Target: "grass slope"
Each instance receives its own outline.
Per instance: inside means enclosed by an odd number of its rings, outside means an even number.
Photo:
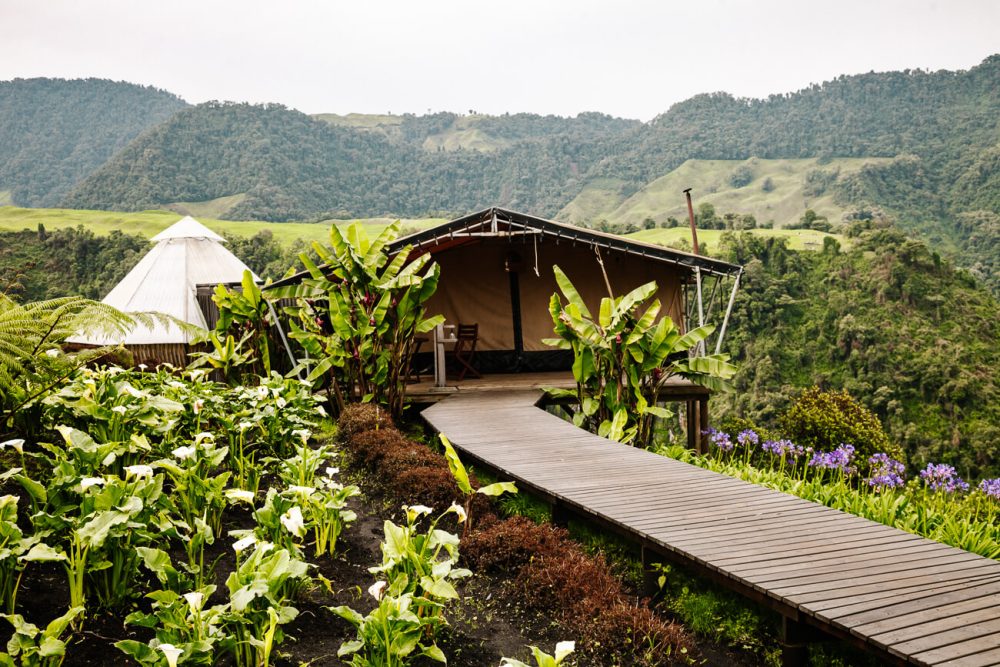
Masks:
[[[242,202],[246,197],[246,193],[241,193],[199,202],[178,202],[168,205],[169,209],[185,215],[201,218],[207,218],[218,219],[222,217],[230,210]]]
[[[560,212],[559,218],[575,222],[605,220],[612,224],[641,224],[647,217],[661,222],[672,216],[685,221],[687,214],[683,189],[692,188],[696,204],[711,203],[719,213],[753,214],[760,223],[773,222],[776,227],[782,227],[799,220],[806,208],[810,208],[834,222],[840,221],[846,209],[834,202],[831,193],[808,197],[804,191],[806,175],[813,170],[838,171],[840,176],[859,171],[865,164],[887,162],[884,158],[838,158],[821,161],[817,158],[805,159],[767,159],[751,158],[747,160],[689,160],[673,171],[652,181],[630,196],[625,197],[620,183],[612,179],[599,179],[588,184],[581,193]],[[729,181],[735,170],[745,165],[752,173],[752,181],[741,187],[733,187]],[[769,179],[771,190],[765,192],[764,185]]]
[[[0,230],[15,231],[26,229],[35,230],[40,222],[49,230],[76,227],[81,225],[99,235],[104,235],[116,230],[151,237],[177,221],[180,217],[177,212],[157,210],[130,213],[67,209],[31,209],[5,206],[0,208]],[[337,220],[328,220],[317,223],[279,223],[256,221],[229,221],[202,217],[198,220],[214,231],[226,235],[252,236],[260,231],[270,230],[278,242],[286,246],[298,239],[327,241],[329,224],[345,224],[351,221]],[[444,219],[403,219],[403,230],[423,229],[442,223]],[[360,221],[378,231],[392,222],[392,218],[371,218]]]
[[[843,249],[849,248],[852,240],[842,235],[827,233],[811,230],[762,229],[748,230],[753,235],[764,239],[773,238],[788,238],[788,247],[793,250],[822,250],[824,238],[829,236],[837,240]],[[642,230],[626,236],[640,241],[689,250],[691,245],[691,237],[690,228],[686,226],[669,229]],[[699,244],[701,252],[707,254],[718,254],[721,236],[726,232],[722,230],[708,230],[698,229]]]

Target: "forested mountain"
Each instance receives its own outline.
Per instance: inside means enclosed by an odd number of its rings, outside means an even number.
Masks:
[[[727,407],[727,412],[773,427],[775,418],[801,390],[817,384],[826,389],[845,389],[879,416],[893,440],[900,443],[916,468],[929,461],[953,463],[965,475],[1000,475],[1000,374],[1000,322],[998,301],[925,245],[890,227],[863,232],[850,251],[842,251],[831,237],[821,253],[788,251],[783,239],[765,239],[745,232],[732,235],[723,243],[725,257],[746,267],[726,344],[739,368],[733,393],[720,395],[714,401]]]
[[[98,79],[68,80],[42,78],[0,82],[0,203],[5,199],[24,206],[51,206],[57,203],[82,179],[91,173],[144,130],[161,122],[187,104],[171,93],[149,87]]]
[[[557,198],[568,177],[586,170],[596,156],[587,154],[587,138],[591,141],[630,125],[592,113],[578,121],[563,119],[564,131],[542,140],[525,140],[504,151],[426,151],[419,146],[433,128],[424,128],[408,139],[323,122],[279,105],[208,103],[183,111],[134,141],[69,195],[64,202],[69,207],[139,210],[179,201],[201,201],[241,194],[237,204],[226,212],[226,218],[282,220],[316,217],[367,217],[379,214],[417,216],[433,212],[455,213],[501,202],[532,209]]]

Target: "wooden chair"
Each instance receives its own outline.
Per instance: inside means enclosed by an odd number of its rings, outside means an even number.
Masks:
[[[456,330],[456,342],[454,348],[448,355],[455,360],[457,367],[456,380],[463,381],[467,373],[471,373],[476,378],[483,377],[472,365],[474,360],[478,338],[478,324],[464,324],[458,323]]]

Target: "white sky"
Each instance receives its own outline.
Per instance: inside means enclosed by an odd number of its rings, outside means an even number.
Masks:
[[[721,90],[751,98],[791,91],[844,74],[901,69],[968,69],[1000,49],[1000,0],[644,0],[574,1],[524,0],[352,0],[0,0],[0,80],[33,76],[110,78],[161,87],[193,103],[214,99],[280,103],[307,112],[424,113],[432,111],[527,112],[568,115],[590,110],[646,120],[694,94]]]

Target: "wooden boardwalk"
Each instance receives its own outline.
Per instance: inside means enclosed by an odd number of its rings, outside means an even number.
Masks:
[[[817,631],[851,641],[875,653],[886,662],[932,665],[977,666],[1000,665],[1000,563],[830,508],[592,435],[537,407],[539,391],[504,391],[454,395],[421,413],[433,428],[447,435],[464,457],[551,501],[556,514],[570,513],[592,519],[640,543],[646,563],[666,560],[682,564],[782,613],[790,656]]]

